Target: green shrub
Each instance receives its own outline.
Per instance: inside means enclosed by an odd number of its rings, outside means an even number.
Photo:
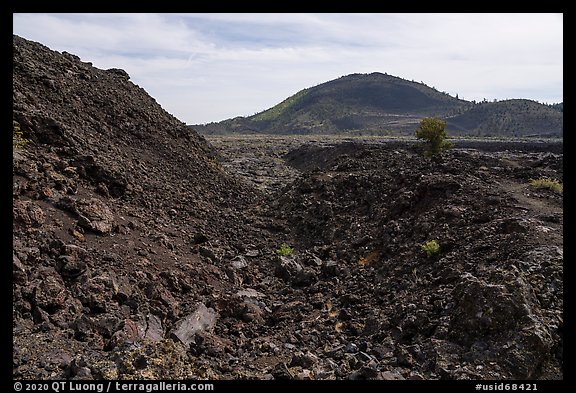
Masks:
[[[533,187],[538,189],[545,188],[557,193],[563,193],[563,186],[558,180],[550,178],[544,177],[537,179],[530,179],[530,185]]]
[[[284,243],[282,243],[279,249],[276,250],[277,254],[281,256],[287,256],[291,255],[294,251],[294,248],[290,247],[288,244]]]
[[[446,125],[446,121],[444,121],[434,117],[435,118],[423,118],[415,134],[418,139],[422,139],[426,141],[428,146],[424,153],[429,157],[438,157],[445,150],[450,148],[454,145],[445,139],[447,138]]]
[[[421,246],[421,249],[427,254],[427,258],[438,253],[440,249],[439,243],[435,240],[431,240],[426,242]]]
[[[22,149],[25,145],[26,144],[30,142],[30,140],[23,137],[23,133],[20,128],[20,124],[18,122],[14,121],[13,122],[13,149],[18,149],[16,150]]]

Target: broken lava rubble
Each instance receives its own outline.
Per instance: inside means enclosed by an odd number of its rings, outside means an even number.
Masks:
[[[309,143],[296,146],[283,158],[294,180],[256,189],[245,176],[258,176],[258,170],[237,174],[225,165],[233,144],[215,147],[166,112],[121,70],[99,70],[73,56],[14,36],[14,120],[31,142],[13,152],[13,379],[419,379],[563,379],[563,195],[529,187],[529,179],[545,176],[562,179],[562,152],[540,152],[528,145],[507,150],[505,144],[489,151],[477,147],[456,147],[437,162],[429,160],[412,143]],[[438,241],[441,250],[428,258],[420,246],[431,238]],[[277,255],[281,243],[288,243],[296,250],[290,255]]]

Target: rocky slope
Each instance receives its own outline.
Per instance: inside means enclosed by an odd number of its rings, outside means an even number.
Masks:
[[[20,379],[459,379],[562,378],[563,320],[563,227],[562,194],[530,188],[528,179],[547,176],[562,180],[562,148],[550,153],[513,145],[453,149],[439,162],[428,161],[411,143],[360,144],[297,140],[244,144],[222,141],[216,148],[165,111],[121,70],[99,70],[71,55],[14,36],[14,127],[17,143],[13,147],[13,378]],[[421,250],[422,242],[435,238],[441,250],[429,258]],[[277,251],[285,241],[296,250],[290,255],[279,256]]]
[[[113,350],[146,337],[163,338],[177,321],[190,314],[202,301],[204,292],[211,300],[212,286],[227,285],[226,275],[209,262],[216,257],[205,246],[226,242],[227,247],[248,246],[236,235],[245,231],[243,209],[262,197],[259,193],[239,182],[223,171],[205,140],[165,111],[141,88],[133,84],[123,70],[99,70],[71,54],[54,52],[43,46],[15,36],[13,77],[14,127],[29,141],[13,151],[13,204],[14,340],[15,377],[36,378],[72,376],[76,373],[70,364],[75,354],[109,354]],[[66,364],[65,370],[53,368],[61,362]]]

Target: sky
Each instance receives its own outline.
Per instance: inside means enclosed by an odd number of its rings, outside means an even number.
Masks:
[[[171,14],[165,13],[93,14],[14,13],[12,33],[47,46],[52,50],[69,52],[101,69],[120,68],[128,72],[132,82],[143,88],[166,110],[187,124],[203,124],[240,116],[249,116],[272,107],[299,91],[349,74],[379,72],[419,82],[465,100],[487,101],[522,98],[548,103],[563,102],[563,14],[541,13],[471,13],[425,14],[345,13],[231,13]]]

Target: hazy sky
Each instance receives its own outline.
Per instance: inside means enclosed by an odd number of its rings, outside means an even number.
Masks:
[[[300,90],[352,73],[380,72],[423,83],[466,100],[525,98],[547,103],[563,102],[563,15],[534,13],[396,14],[302,13],[200,14],[42,14],[13,14],[13,33],[43,44],[54,50],[70,52],[100,68],[122,68],[130,74],[131,80],[152,95],[163,108],[188,124],[206,123],[238,116],[248,116],[273,106]]]

